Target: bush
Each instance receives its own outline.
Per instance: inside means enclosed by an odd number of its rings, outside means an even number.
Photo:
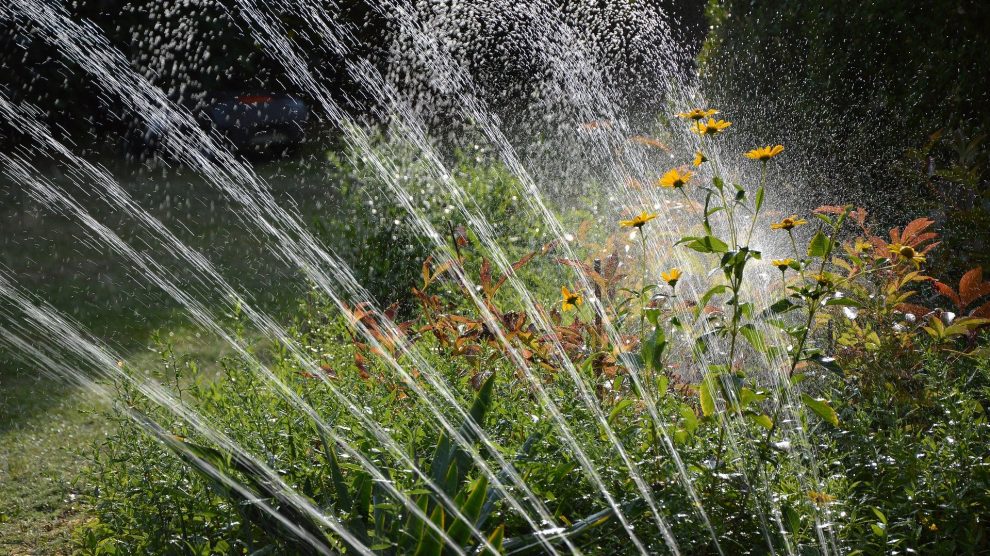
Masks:
[[[323,553],[365,546],[380,554],[438,554],[455,550],[516,553],[570,543],[587,554],[661,552],[672,537],[684,553],[764,552],[767,545],[809,554],[825,547],[881,553],[893,547],[943,553],[986,549],[986,534],[978,513],[985,505],[990,436],[985,435],[988,356],[978,331],[988,324],[990,286],[978,269],[965,274],[957,289],[920,273],[938,240],[927,218],[876,235],[865,210],[825,205],[806,217],[787,216],[769,226],[794,252],[768,263],[749,241],[766,212],[767,168],[783,149],[768,145],[746,154],[760,170],[760,181],[747,187],[729,183],[699,155],[693,171],[674,167],[659,182],[685,203],[670,225],[689,234],[668,246],[652,230],[656,214],[630,206],[630,217],[605,234],[606,258],[582,230],[567,251],[555,238],[512,246],[504,265],[468,230],[451,225],[450,245],[433,248],[423,263],[394,272],[416,282],[399,301],[408,305],[408,320],[399,319],[399,304],[384,310],[357,300],[342,313],[317,295],[305,301],[287,342],[263,357],[274,376],[268,380],[256,361],[229,358],[215,381],[197,382],[195,367],[162,348],[163,368],[179,397],[203,414],[208,427],[197,428],[121,383],[120,431],[95,453],[93,503],[99,517],[78,534],[81,553]],[[513,211],[500,170],[473,169],[460,175],[491,211]],[[727,126],[700,112],[683,114],[709,150]],[[956,304],[953,311],[921,304],[922,293],[936,293]],[[651,254],[675,249],[683,253],[684,271]],[[526,222],[509,224],[499,234],[531,229]]]

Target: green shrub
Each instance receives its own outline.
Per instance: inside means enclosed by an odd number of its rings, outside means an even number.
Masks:
[[[874,233],[865,210],[823,205],[805,219],[793,214],[769,226],[794,252],[769,264],[748,244],[763,213],[769,166],[782,149],[769,146],[746,153],[761,170],[758,184],[732,184],[700,161],[699,175],[675,167],[659,183],[686,202],[672,224],[687,234],[665,248],[682,250],[691,266],[683,270],[651,257],[655,214],[630,206],[633,216],[603,234],[607,258],[580,233],[566,257],[556,242],[531,239],[509,247],[510,267],[500,267],[471,230],[453,231],[449,242],[395,275],[408,276],[407,320],[401,322],[396,304],[381,312],[364,302],[339,310],[317,294],[304,301],[287,344],[272,346],[261,358],[279,381],[307,404],[300,408],[251,361],[228,358],[216,380],[204,381],[193,364],[163,345],[161,379],[238,448],[230,449],[120,383],[119,432],[97,449],[91,479],[97,520],[81,528],[80,553],[314,553],[350,549],[359,542],[382,554],[440,554],[458,547],[514,553],[538,549],[536,529],[559,527],[546,543],[570,542],[587,554],[637,553],[635,542],[615,543],[632,530],[648,552],[665,551],[664,523],[684,553],[763,552],[767,546],[814,554],[822,543],[878,554],[894,546],[943,553],[985,549],[985,527],[978,515],[985,506],[989,436],[985,434],[988,356],[978,330],[988,324],[990,286],[975,269],[954,288],[920,273],[937,240],[931,220],[920,218],[884,234]],[[487,211],[515,211],[501,169],[479,169],[471,163],[457,175]],[[728,126],[685,114],[709,150]],[[957,305],[958,316],[917,303],[923,288],[933,289]],[[525,221],[496,231],[500,236],[532,229]],[[760,265],[781,280],[756,282]],[[460,519],[475,520],[480,535],[472,536]],[[310,503],[333,522],[306,512]],[[514,499],[505,498],[497,482],[508,485]],[[356,537],[335,533],[335,523]]]

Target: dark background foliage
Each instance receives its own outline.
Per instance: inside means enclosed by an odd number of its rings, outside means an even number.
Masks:
[[[917,2],[878,0],[868,2],[830,1],[767,1],[727,0],[709,2],[707,13],[713,28],[701,53],[703,90],[744,129],[761,129],[768,135],[756,139],[800,145],[809,167],[805,192],[811,204],[842,198],[867,206],[888,223],[905,213],[928,213],[940,223],[954,261],[940,261],[955,273],[972,264],[988,265],[988,151],[985,137],[990,127],[990,4],[980,1],[940,0]]]

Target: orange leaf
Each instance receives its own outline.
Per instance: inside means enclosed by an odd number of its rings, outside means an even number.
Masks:
[[[817,213],[834,214],[840,214],[844,213],[847,209],[843,206],[835,205],[823,205],[814,209],[813,212]]]
[[[637,135],[629,138],[629,140],[643,145],[651,147],[670,152],[670,150],[668,146],[658,140],[645,136],[641,135]]]
[[[901,236],[902,243],[908,243],[912,238],[932,225],[934,221],[927,218],[923,217],[914,220],[905,226],[904,230]]]
[[[933,280],[933,284],[939,293],[953,301],[953,302],[957,307],[961,305],[961,301],[960,298],[953,289],[949,286],[937,280]]]
[[[990,293],[990,282],[984,282],[981,267],[977,267],[964,274],[960,281],[959,287],[960,307],[962,310],[971,303],[981,297]]]
[[[911,314],[920,319],[929,314],[933,311],[926,307],[919,305],[907,303],[900,303],[895,308],[896,310],[906,314]]]

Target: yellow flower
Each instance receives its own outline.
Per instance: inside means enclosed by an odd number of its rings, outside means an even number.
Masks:
[[[662,176],[658,181],[658,183],[661,187],[678,189],[683,187],[695,175],[690,171],[681,171],[677,169],[671,169]]]
[[[808,491],[808,498],[816,505],[820,507],[828,504],[834,501],[836,499],[834,497],[826,493],[817,491]]]
[[[906,261],[911,262],[917,266],[926,261],[926,257],[922,254],[915,250],[912,246],[895,243],[888,246],[888,247],[892,255]]]
[[[779,222],[770,224],[771,229],[781,229],[789,231],[799,226],[807,224],[806,220],[798,218],[797,214],[790,217],[784,218]]]
[[[857,238],[854,243],[853,249],[855,253],[863,253],[872,249],[873,249],[873,245],[868,241],[862,238]]]
[[[759,160],[765,162],[781,153],[784,149],[783,145],[779,145],[773,146],[767,146],[751,150],[743,155],[750,159]]]
[[[697,121],[714,115],[718,113],[718,111],[713,109],[702,109],[696,108],[686,112],[678,113],[677,115],[682,118],[689,119]]]
[[[650,213],[643,211],[632,219],[628,220],[620,220],[620,226],[625,227],[629,227],[642,228],[645,224],[658,216],[657,213]]]
[[[707,158],[704,154],[699,151],[696,151],[693,163],[694,167],[699,167],[702,163],[707,162]]]
[[[692,131],[701,135],[715,135],[722,132],[731,125],[731,122],[709,118],[707,122],[700,120],[690,127]]]
[[[671,287],[675,287],[682,275],[681,269],[677,268],[673,268],[666,272],[661,272],[661,276],[665,282],[667,282]]]
[[[562,298],[562,307],[563,311],[567,311],[575,309],[583,304],[583,299],[581,295],[576,292],[570,292],[566,286],[562,286],[561,290]]]
[[[784,272],[796,261],[791,258],[785,258],[783,259],[778,259],[772,260],[771,264],[776,267],[783,272]]]

